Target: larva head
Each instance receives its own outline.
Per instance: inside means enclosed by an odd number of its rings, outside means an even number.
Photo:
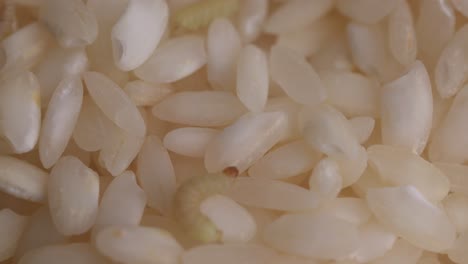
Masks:
[[[216,227],[210,220],[203,216],[197,224],[193,226],[193,227],[190,231],[191,236],[195,239],[204,243],[211,243],[220,241],[221,237],[221,233],[218,231]]]
[[[200,211],[200,205],[205,199],[213,195],[224,193],[229,187],[233,179],[223,174],[215,174],[217,175],[207,174],[209,175],[197,176],[192,178],[182,184],[177,191],[174,200],[174,215],[176,219],[185,230],[195,239],[205,243],[219,241],[221,238],[221,234],[213,223],[204,215]],[[232,174],[236,174],[237,168],[227,170]]]
[[[229,177],[237,177],[239,174],[239,172],[237,168],[233,166],[229,166],[231,167],[228,167],[223,170],[223,174]]]

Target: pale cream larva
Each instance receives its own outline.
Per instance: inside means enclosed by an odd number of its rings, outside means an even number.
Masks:
[[[124,12],[113,27],[111,35],[113,55],[116,66],[124,71],[129,71],[134,69],[143,64],[150,56],[160,41],[168,22],[169,11],[165,0],[130,0]]]

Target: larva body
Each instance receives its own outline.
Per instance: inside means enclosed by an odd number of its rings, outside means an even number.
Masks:
[[[221,17],[229,17],[237,11],[239,7],[239,0],[205,0],[193,4],[179,10],[174,14],[173,22],[177,28],[193,31],[207,26],[215,19]]]
[[[0,21],[0,37],[2,37],[11,32],[15,29],[16,25],[15,9],[15,5],[13,0],[5,0],[1,7],[3,10],[1,14]]]
[[[181,186],[179,188],[174,199],[174,216],[184,229],[194,238],[203,242],[211,242],[218,241],[221,235],[212,222],[205,216],[201,213],[199,208],[202,201],[212,195],[221,194],[226,191],[234,179],[224,175],[203,175],[205,176],[194,177],[190,179]]]

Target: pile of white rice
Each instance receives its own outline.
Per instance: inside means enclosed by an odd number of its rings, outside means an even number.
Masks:
[[[0,264],[14,264],[321,264],[468,264],[468,45],[468,0],[1,0],[0,19]]]

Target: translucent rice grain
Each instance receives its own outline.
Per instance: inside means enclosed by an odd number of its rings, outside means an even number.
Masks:
[[[242,39],[244,43],[248,43],[255,40],[261,32],[263,25],[267,16],[268,11],[269,1],[267,0],[252,0],[250,1],[245,1],[241,2],[238,19],[238,29]]]
[[[49,103],[48,108],[42,123],[41,134],[39,141],[39,148],[40,160],[45,168],[51,168],[63,153],[71,137],[77,121],[82,104],[83,94],[83,88],[81,80],[74,77],[63,79],[55,90]]]
[[[168,23],[169,10],[165,0],[130,0],[127,7],[114,26],[113,26],[111,34],[113,55],[115,63],[120,70],[127,71],[134,70],[145,62],[151,55],[160,41]]]
[[[118,126],[131,135],[141,137],[145,135],[145,131],[146,129],[144,121],[135,105],[131,100],[119,86],[102,74],[97,72],[86,72],[83,77],[87,87],[87,89],[91,97],[104,114]]]
[[[113,27],[128,5],[128,0],[88,0],[87,3],[88,8],[94,13],[98,21],[99,33],[96,40],[86,48],[91,68],[95,71],[101,72],[120,85],[124,85],[129,79],[128,73],[121,70],[115,65],[113,56],[112,43],[110,36]]]
[[[360,147],[359,143],[351,125],[344,115],[335,109],[327,105],[322,105],[322,106],[311,108],[304,108],[302,113],[303,119],[303,132],[305,141],[312,147],[318,151],[328,155],[336,157],[342,155],[349,158],[354,158]]]
[[[108,225],[120,225],[135,226],[139,225],[146,205],[146,195],[142,189],[137,184],[135,175],[132,171],[127,171],[114,178],[107,188],[102,197],[99,208],[93,231],[93,233],[97,233]]]
[[[43,202],[46,196],[46,187],[48,175],[46,172],[41,169],[22,160],[7,156],[0,156],[0,190],[9,194],[15,197],[35,202]]]
[[[363,116],[361,117],[355,117],[349,120],[350,123],[360,144],[362,144],[366,142],[370,137],[374,129],[375,125],[375,121],[374,119],[370,117]]]
[[[300,110],[300,105],[291,100],[289,97],[284,96],[282,97],[277,97],[269,98],[266,105],[265,112],[271,112],[280,111],[286,113],[287,119],[286,125],[287,129],[281,141],[287,140],[294,139],[298,138],[299,134],[300,134],[298,124],[298,119],[297,115]]]
[[[381,118],[382,140],[383,144],[398,146],[404,147],[418,154],[423,151],[427,143],[432,126],[433,110],[433,103],[430,79],[425,67],[420,61],[416,61],[406,74],[395,80],[384,85],[381,90]]]
[[[465,232],[460,235],[456,240],[452,248],[449,249],[447,253],[450,260],[458,264],[466,264],[467,262],[467,257],[468,257],[466,249],[468,245],[468,233]]]
[[[318,162],[313,171],[309,179],[309,189],[314,192],[319,194],[321,200],[326,201],[331,200],[337,197],[342,188],[342,178],[339,166],[337,162],[330,158],[325,158]]]
[[[0,261],[6,260],[12,257],[18,245],[18,242],[26,226],[27,222],[27,217],[17,214],[13,211],[9,209],[2,209],[0,212],[0,235]]]
[[[285,46],[306,57],[316,54],[320,49],[328,44],[328,42],[333,42],[333,38],[342,32],[344,25],[343,20],[335,14],[332,14],[313,22],[305,27],[302,27],[290,32],[280,34],[277,40],[276,44]]]
[[[75,128],[73,132],[73,138],[77,145],[81,148],[86,151],[97,151],[103,148],[105,141],[109,134],[109,129],[112,129],[113,127],[112,121],[109,120],[88,95],[83,98],[82,108],[79,115]]]
[[[401,67],[391,55],[387,47],[387,41],[383,26],[380,24],[368,25],[352,22],[347,25],[347,36],[350,50],[351,50],[352,59],[357,68],[371,77],[376,77],[383,82],[387,82],[400,76],[402,70]],[[384,5],[379,1],[374,1],[380,5]],[[385,1],[385,3],[395,2],[397,1]],[[354,2],[353,0],[346,3]],[[347,2],[345,0],[341,2]]]
[[[451,2],[456,9],[458,11],[464,15],[466,17],[468,17],[468,2],[465,0],[452,0]]]
[[[240,37],[233,24],[228,20],[224,18],[220,18],[213,21],[209,26],[207,40],[207,56],[208,60],[207,64],[208,80],[213,87],[224,90],[232,90],[235,86],[235,69],[238,55],[241,48],[241,42]]]
[[[359,228],[359,245],[357,251],[351,254],[350,258],[355,260],[359,263],[367,263],[375,259],[384,255],[391,250],[394,244],[397,239],[396,235],[392,233],[383,227],[379,224],[373,221],[372,221]]]
[[[462,88],[464,83],[468,78],[468,61],[464,58],[468,55],[468,50],[466,47],[468,44],[468,26],[464,26],[457,31],[453,37],[447,44],[443,50],[438,60],[435,70],[435,80],[437,91],[442,98],[447,98],[453,96]]]
[[[269,225],[264,232],[263,238],[267,244],[278,250],[291,254],[318,259],[336,259],[343,258],[355,251],[358,246],[359,237],[357,228],[355,225],[340,219],[328,215],[298,214],[288,214],[282,216]]]
[[[217,130],[208,128],[188,127],[173,130],[167,133],[163,140],[163,146],[169,150],[178,154],[196,158],[203,158],[205,154],[206,149],[208,145],[216,136],[220,132]]]
[[[328,0],[318,0],[314,1],[302,0],[293,0],[287,2],[277,9],[273,13],[267,20],[264,27],[264,31],[268,33],[277,34],[288,32],[305,26],[328,13],[332,8],[334,4],[334,1]]]
[[[292,99],[300,104],[311,105],[315,105],[326,99],[326,91],[318,75],[310,64],[304,58],[288,48],[277,45],[272,48],[270,53],[269,64],[271,77],[284,91]]]
[[[468,195],[468,177],[465,176],[468,175],[468,166],[459,164],[449,163],[434,163],[434,165],[444,173],[449,180],[450,184],[450,191],[464,195]]]
[[[236,264],[244,262],[249,263],[268,263],[272,258],[276,257],[276,253],[272,250],[264,246],[253,244],[236,244],[224,244],[218,245],[214,244],[195,247],[186,251],[182,255],[182,264],[203,264],[212,262],[217,263],[232,264]]]
[[[48,183],[48,202],[52,219],[58,231],[65,235],[75,235],[84,233],[90,229],[94,224],[98,209],[99,189],[99,182],[98,175],[73,156],[65,156],[58,161],[51,171],[50,177]]]
[[[176,182],[173,165],[167,151],[158,137],[154,136],[148,136],[145,141],[137,159],[137,175],[140,183],[148,198],[148,206],[157,210],[165,214],[168,214],[173,202],[173,198],[176,188]]]
[[[303,140],[296,140],[271,151],[250,167],[248,173],[251,177],[255,177],[271,179],[283,179],[301,174],[311,170],[315,165],[321,156],[319,153],[310,149]]]
[[[5,59],[0,61],[0,74],[3,75],[17,71],[27,70],[39,62],[39,61],[45,53],[51,41],[51,36],[45,27],[38,22],[34,22],[25,26],[1,41],[1,46],[0,55]]]
[[[200,210],[216,227],[221,234],[221,240],[224,242],[246,242],[252,239],[256,232],[256,225],[254,220],[247,210],[226,196],[220,195],[213,195],[204,200],[200,205]]]
[[[383,181],[377,173],[377,172],[371,169],[371,167],[368,167],[363,173],[361,177],[351,186],[352,190],[360,197],[365,197],[366,194],[369,189],[374,188],[378,188],[387,187],[387,184],[383,182]]]
[[[181,37],[173,38],[165,42],[159,47],[155,51],[148,60],[145,61],[142,65],[135,69],[134,73],[143,80],[154,83],[169,83],[177,81],[190,75],[205,65],[207,61],[203,38],[201,36],[191,35],[186,35]]]
[[[237,63],[237,73],[236,86],[237,96],[247,109],[248,109],[252,112],[261,112],[264,108],[267,101],[269,85],[269,75],[267,58],[264,52],[260,49],[253,45],[248,45],[242,49],[239,55]]]
[[[389,46],[391,53],[398,62],[403,65],[411,65],[415,61],[417,53],[417,45],[416,34],[413,22],[413,16],[410,7],[406,1],[399,1],[389,16],[388,24]]]
[[[343,182],[343,188],[351,185],[358,181],[361,176],[364,172],[367,167],[368,156],[365,147],[359,146],[356,151],[355,156],[349,157],[343,154],[331,157],[339,164],[342,174]]]
[[[374,24],[378,22],[391,13],[395,7],[398,1],[396,0],[377,0],[379,1],[371,0],[337,0],[337,8],[339,12],[355,21],[362,23],[369,24]]]
[[[137,80],[127,82],[123,89],[127,94],[136,106],[149,106],[154,105],[173,92],[171,87],[165,84],[151,84],[144,81]]]
[[[438,169],[430,163],[419,156],[404,149],[395,147],[380,145],[375,145],[368,148],[369,163],[378,173],[382,180],[395,186],[404,185],[412,185],[430,201],[440,201],[449,193],[450,185],[448,178]]]
[[[416,27],[418,50],[418,55],[430,71],[435,67],[440,54],[447,43],[452,37],[455,31],[455,13],[451,5],[449,0],[427,0],[419,2],[419,14],[416,23]],[[434,34],[434,32],[438,32],[438,34]]]
[[[365,200],[360,198],[346,197],[340,197],[335,199],[328,202],[323,208],[322,206],[319,212],[322,214],[328,214],[340,219],[344,220],[350,223],[361,226],[369,222],[370,218],[372,217],[372,213],[369,208]]]
[[[75,140],[70,140],[63,154],[63,156],[74,156],[80,160],[81,162],[87,166],[90,166],[91,162],[91,152],[86,151],[80,148],[74,141]]]
[[[367,193],[367,201],[371,210],[379,221],[385,226],[395,233],[421,249],[437,252],[442,252],[452,247],[456,236],[455,227],[446,214],[444,210],[431,203],[413,186],[408,185],[406,186],[370,189]]]
[[[78,47],[89,45],[96,39],[98,32],[98,27],[96,18],[92,12],[86,7],[85,3],[79,0],[68,1],[52,0],[44,0],[40,9],[40,17],[41,19],[53,33],[61,46],[65,48]]]
[[[466,84],[457,94],[448,112],[436,131],[434,131],[429,148],[429,157],[431,161],[455,163],[462,163],[468,160],[468,149],[465,147],[468,143],[466,135],[467,128],[468,106],[468,87]]]
[[[286,114],[282,112],[266,112],[268,113],[251,114],[247,114],[231,125],[227,127],[208,145],[204,159],[206,168],[208,172],[219,172],[228,167],[236,167],[240,174],[243,172],[262,156],[281,139],[286,131]]]
[[[347,116],[353,117],[361,115],[375,117],[379,116],[378,92],[379,88],[377,82],[361,74],[348,71],[326,71],[319,74],[327,91],[328,96],[327,101]]]
[[[394,244],[391,250],[386,253],[385,255],[377,259],[372,262],[374,264],[392,264],[396,263],[407,264],[411,264],[416,263],[421,256],[423,252],[423,250],[414,246],[403,239],[398,239]]]
[[[441,262],[441,260],[439,260],[439,255],[435,253],[425,251],[419,259],[417,263],[418,264],[436,264],[447,263],[445,262]],[[447,256],[444,257],[448,258]]]
[[[245,109],[237,98],[232,94],[228,92],[218,91],[184,91],[168,96],[153,108],[153,114],[160,119],[171,122],[193,126],[223,126],[229,124],[235,119],[245,112]]]
[[[173,237],[167,232],[161,229],[146,227],[135,227],[116,226],[109,227],[99,232],[96,238],[96,247],[101,254],[109,258],[113,261],[127,264],[134,263],[154,263],[177,264],[183,249]]]
[[[313,66],[318,70],[347,70],[345,71],[353,70],[355,66],[353,64],[350,50],[347,44],[346,36],[343,34],[339,34],[341,35],[335,37],[331,43],[328,43],[321,48],[317,53],[312,56],[310,60]]]
[[[26,253],[32,250],[46,246],[54,244],[61,244],[66,242],[66,237],[58,232],[53,222],[47,207],[41,207],[36,211],[32,214],[22,236],[20,240],[17,248],[15,252],[15,258],[18,259],[22,257]]]
[[[39,133],[41,122],[41,111],[40,107],[41,97],[39,88],[39,84],[34,74],[30,72],[24,72],[14,77],[13,77],[2,84],[0,91],[0,119],[2,123],[2,133],[4,137],[9,143],[15,153],[23,153],[31,151],[35,147],[39,137]]]
[[[227,195],[239,203],[254,207],[292,212],[305,211],[317,208],[319,204],[319,196],[316,194],[306,189],[296,185],[276,180],[260,179],[256,178],[240,177],[235,180],[228,190]]]
[[[458,233],[463,233],[468,231],[468,197],[464,195],[457,193],[450,193],[443,201],[443,205],[445,210],[447,214],[450,219],[454,224]]]
[[[37,67],[35,71],[38,80],[40,84],[41,94],[41,99],[42,107],[46,107],[54,91],[61,80],[66,77],[71,76],[78,76],[88,68],[88,58],[84,49],[63,49],[59,48],[50,50],[46,56]]]
[[[108,131],[108,135],[104,141],[103,147],[99,155],[99,159],[101,163],[111,175],[115,176],[119,175],[125,171],[138,154],[141,148],[144,141],[144,137],[139,137],[127,134],[126,132],[114,126]]]
[[[98,254],[94,248],[90,245],[86,243],[70,243],[72,244],[60,245],[53,245],[44,247],[28,252],[25,256],[20,259],[19,264],[58,264],[62,263],[77,264],[83,263],[92,264],[107,264],[108,262],[105,258]]]

